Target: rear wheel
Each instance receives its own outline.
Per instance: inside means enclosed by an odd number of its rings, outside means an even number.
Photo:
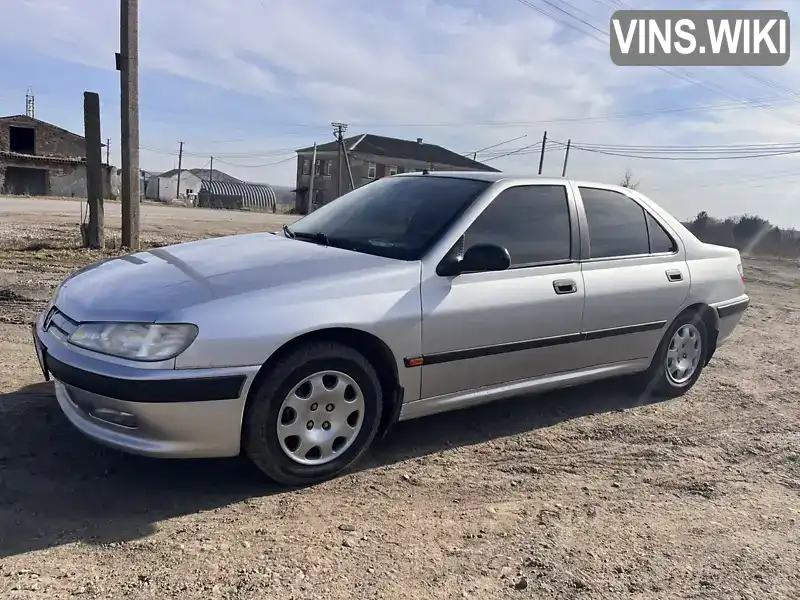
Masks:
[[[678,316],[665,333],[649,368],[645,375],[643,383],[647,383],[647,391],[654,395],[664,397],[675,397],[683,395],[691,389],[698,379],[706,362],[706,357],[710,348],[708,331],[704,322],[696,312],[686,312]]]
[[[351,347],[337,343],[315,343],[293,352],[279,361],[256,390],[246,411],[243,432],[243,446],[247,455],[268,477],[284,485],[309,485],[329,479],[343,472],[365,454],[378,431],[383,402],[379,378],[367,359]]]

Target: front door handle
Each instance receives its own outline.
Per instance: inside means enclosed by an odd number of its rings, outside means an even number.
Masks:
[[[683,280],[683,276],[680,270],[674,269],[676,270],[666,270],[666,274],[668,281],[673,282],[679,282]]]
[[[578,288],[576,282],[572,280],[568,280],[556,280],[552,283],[556,294],[560,295],[576,293]]]

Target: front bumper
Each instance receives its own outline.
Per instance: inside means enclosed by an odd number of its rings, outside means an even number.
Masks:
[[[61,339],[43,330],[40,318],[34,328],[34,334],[43,347],[46,370],[54,380],[56,396],[61,410],[73,425],[85,435],[102,444],[131,453],[162,458],[203,458],[235,456],[239,454],[243,413],[248,390],[258,370],[258,366],[212,369],[183,370],[143,368],[107,361],[76,350]]]

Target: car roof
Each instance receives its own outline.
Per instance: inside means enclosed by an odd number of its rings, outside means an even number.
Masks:
[[[426,173],[416,172],[395,175],[395,177],[441,177],[479,180],[493,183],[501,181],[508,182],[520,181],[530,183],[532,180],[542,184],[563,184],[568,182],[578,186],[603,188],[604,189],[634,191],[619,185],[593,181],[577,180],[559,177],[551,177],[539,175],[517,174],[498,172],[468,171],[430,171]]]

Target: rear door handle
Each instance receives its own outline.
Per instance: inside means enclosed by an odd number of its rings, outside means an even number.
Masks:
[[[683,276],[680,270],[666,270],[666,274],[668,281],[673,282],[678,282],[683,280]]]
[[[572,280],[556,280],[552,283],[556,294],[561,295],[576,293],[577,291],[577,284]]]

